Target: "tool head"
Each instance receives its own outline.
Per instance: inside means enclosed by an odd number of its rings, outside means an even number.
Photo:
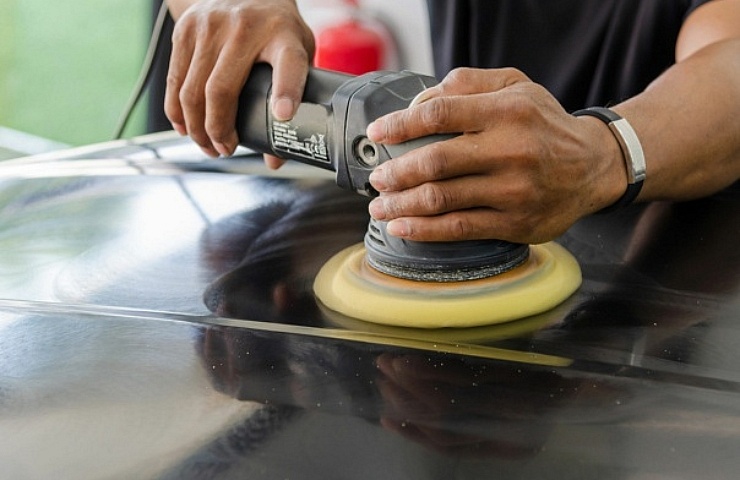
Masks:
[[[359,244],[341,251],[324,265],[315,279],[314,290],[319,300],[329,309],[352,318],[385,325],[418,328],[468,327],[497,324],[545,312],[561,303],[577,289],[581,282],[581,274],[577,262],[564,248],[552,242],[544,245],[533,245],[526,260],[518,266],[495,276],[473,280],[440,282],[420,281],[394,277],[379,271],[369,265],[365,247]]]
[[[363,244],[343,250],[323,266],[314,283],[314,290],[318,298],[328,309],[351,318],[384,325],[420,328],[473,327],[495,324],[539,314],[560,304],[577,289],[581,282],[580,270],[576,261],[566,250],[554,243],[532,246],[493,240],[449,242],[412,242],[388,235],[385,223],[371,220]]]
[[[523,263],[529,256],[529,246],[496,240],[445,242],[415,242],[394,237],[386,233],[386,222],[380,222],[372,219],[364,239],[368,264],[377,270],[393,277],[426,282],[456,282],[473,280],[490,277],[503,273]]]

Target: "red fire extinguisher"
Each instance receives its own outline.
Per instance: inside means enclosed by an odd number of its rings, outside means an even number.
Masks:
[[[373,71],[393,68],[395,50],[390,34],[377,22],[364,15],[360,8],[357,0],[344,0],[344,4],[348,9],[348,15],[328,25],[325,25],[316,32],[316,51],[313,64],[318,67],[357,75]]]

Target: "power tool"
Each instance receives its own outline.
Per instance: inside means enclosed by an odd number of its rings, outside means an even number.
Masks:
[[[380,145],[367,139],[365,132],[370,123],[384,114],[406,108],[419,93],[438,83],[435,78],[410,72],[376,72],[355,76],[313,68],[308,73],[303,99],[291,121],[278,121],[271,115],[269,105],[273,70],[266,64],[256,64],[253,69],[240,96],[237,123],[237,131],[242,145],[259,152],[297,161],[335,172],[337,186],[368,196],[378,195],[369,182],[369,174],[378,165],[428,143],[448,139],[449,135],[430,136],[395,145]],[[529,251],[528,246],[495,240],[451,242],[415,242],[396,238],[386,234],[385,223],[372,220],[365,238],[368,263],[382,272],[399,278],[442,282],[468,280],[489,277],[511,269],[525,261]]]
[[[379,324],[420,328],[465,327],[493,324],[533,315],[551,309],[573,293],[582,282],[578,263],[567,251],[553,242],[532,246],[493,239],[449,242],[423,242],[404,240],[387,234],[385,222],[371,219],[362,246],[352,246],[334,255],[319,272],[314,283],[315,295],[331,312]],[[256,64],[252,70],[239,99],[237,125],[240,144],[255,151],[297,161],[335,172],[337,186],[368,196],[378,195],[369,182],[369,175],[376,166],[430,143],[449,139],[453,135],[433,135],[394,145],[376,144],[366,136],[367,126],[382,115],[409,107],[417,95],[438,82],[433,77],[407,72],[375,72],[354,76],[314,68],[309,71],[301,104],[291,121],[277,121],[270,112],[272,69],[266,64]]]

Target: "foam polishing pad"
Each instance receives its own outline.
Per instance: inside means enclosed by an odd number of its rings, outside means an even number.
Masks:
[[[552,242],[530,246],[529,258],[516,268],[488,278],[454,282],[425,282],[394,277],[380,272],[367,264],[364,244],[357,244],[339,252],[322,267],[314,282],[314,292],[321,303],[329,309],[352,318],[384,325],[418,328],[472,327],[497,324],[527,317],[552,309],[574,293],[582,281],[580,268],[574,257],[559,244]]]

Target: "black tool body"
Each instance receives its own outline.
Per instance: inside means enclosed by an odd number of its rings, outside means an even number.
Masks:
[[[259,152],[272,154],[284,159],[291,159],[335,172],[337,186],[370,196],[378,195],[369,182],[369,176],[373,169],[382,163],[423,145],[450,138],[454,135],[433,135],[394,145],[380,145],[369,140],[366,135],[367,126],[382,115],[408,107],[417,95],[437,82],[435,78],[408,72],[374,72],[356,77],[319,69],[310,69],[301,104],[291,121],[278,121],[272,116],[270,106],[272,68],[265,64],[256,64],[253,69],[240,96],[236,126],[240,144]],[[385,222],[371,220],[365,239],[368,263],[379,271],[397,277],[422,281],[449,282],[489,277],[514,268],[528,258],[529,246],[496,240],[479,240],[452,242],[416,242],[387,235]]]
[[[294,160],[336,172],[336,181],[339,186],[369,196],[377,195],[370,185],[368,179],[370,173],[377,165],[420,146],[450,137],[445,135],[427,137],[395,145],[380,145],[370,141],[365,134],[367,126],[382,115],[408,107],[411,102],[420,92],[437,83],[435,78],[408,72],[374,72],[356,77],[320,69],[310,69],[302,101],[294,117],[289,121],[278,121],[271,115],[269,106],[271,92],[272,68],[265,64],[256,64],[240,96],[237,123],[240,144],[260,152],[273,154],[281,158]]]

